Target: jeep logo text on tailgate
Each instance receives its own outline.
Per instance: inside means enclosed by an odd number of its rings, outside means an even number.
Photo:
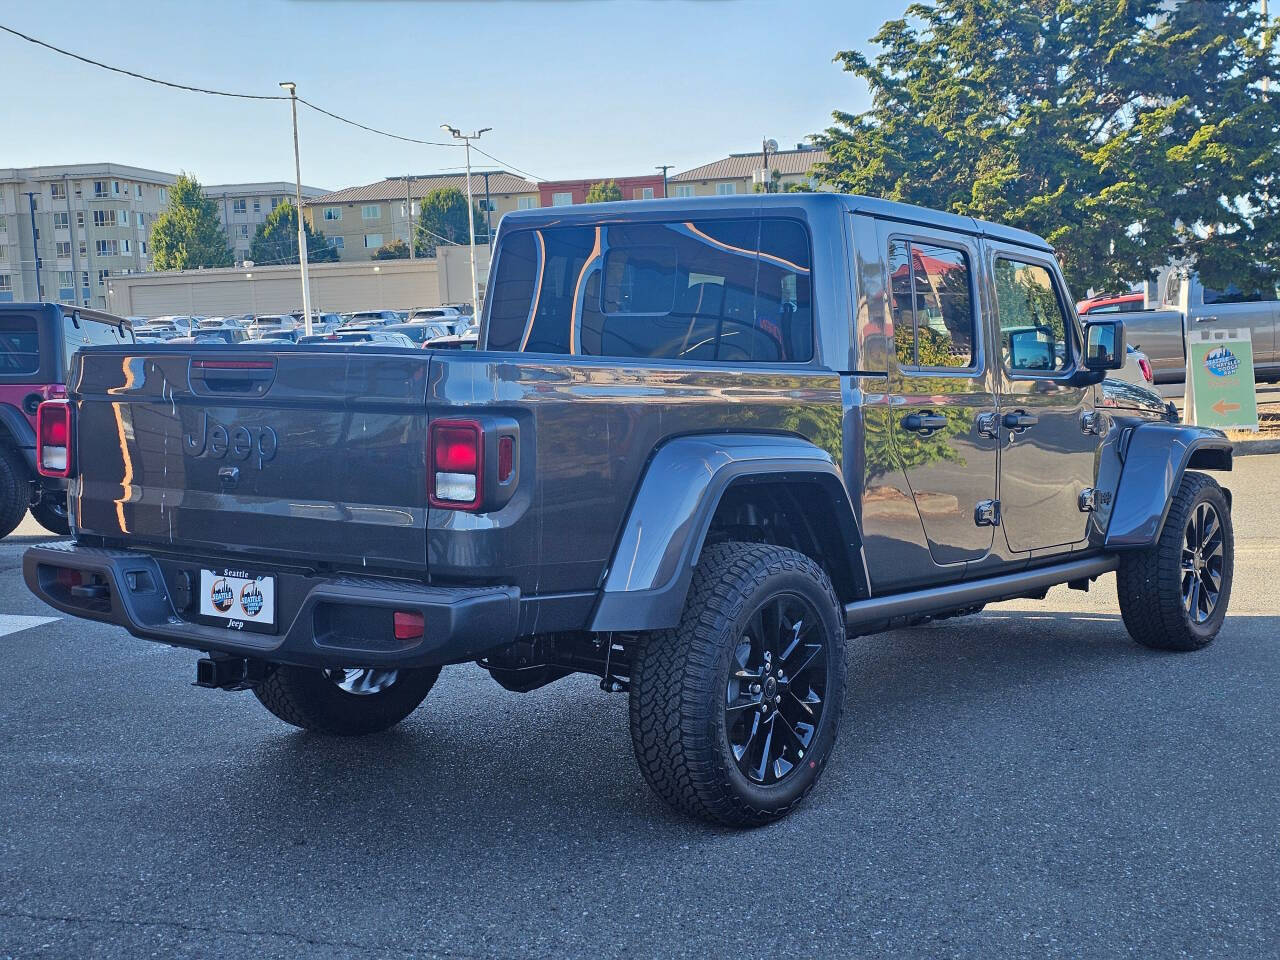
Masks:
[[[234,460],[247,461],[252,454],[260,469],[274,458],[278,450],[278,437],[273,428],[268,426],[251,429],[239,424],[225,426],[210,417],[207,412],[203,414],[200,433],[188,433],[184,435],[184,450],[193,457],[207,456],[212,459],[223,459],[229,457]]]

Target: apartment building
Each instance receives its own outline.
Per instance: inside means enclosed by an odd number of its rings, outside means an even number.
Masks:
[[[727,157],[671,176],[668,189],[669,196],[682,197],[748,194],[756,191],[756,187],[776,170],[780,176],[779,184],[783,190],[793,184],[812,180],[812,167],[828,159],[827,151],[798,143],[796,149],[769,152],[767,174],[764,155],[759,151],[731,154]]]
[[[433,191],[445,187],[453,187],[466,192],[466,173],[450,173],[441,175],[399,177],[337,191],[304,201],[304,214],[311,227],[324,233],[329,244],[337,249],[341,261],[370,259],[379,247],[397,240],[408,240],[420,213],[420,200]],[[511,210],[533,208],[540,206],[538,185],[508,172],[499,170],[472,172],[472,192],[478,208],[496,230],[500,218]]]
[[[650,175],[613,177],[572,180],[542,181],[538,185],[540,206],[574,205],[584,203],[588,192],[596,184],[612,180],[619,189],[624,200],[653,199],[663,197],[663,178],[660,173]]]
[[[149,270],[152,264],[149,236],[154,221],[169,203],[169,188],[177,179],[175,174],[110,163],[95,163],[24,168],[0,168],[0,302],[54,300],[111,311],[106,278]]]
[[[243,261],[248,258],[251,241],[258,227],[281,202],[296,202],[296,185],[291,182],[269,182],[209,185],[202,188],[205,196],[215,201],[220,219],[234,252],[235,261]],[[304,185],[301,190],[304,205],[308,199],[328,194],[329,190]]]

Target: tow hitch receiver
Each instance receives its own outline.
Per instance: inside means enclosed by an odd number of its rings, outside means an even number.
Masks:
[[[245,658],[213,658],[205,657],[197,661],[195,686],[206,688],[233,691],[250,689],[266,678],[268,666],[267,662]]]

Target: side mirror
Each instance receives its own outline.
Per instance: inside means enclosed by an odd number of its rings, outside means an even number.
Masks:
[[[1124,323],[1120,320],[1096,320],[1085,324],[1085,339],[1086,345],[1084,363],[1086,369],[1094,371],[1120,370],[1124,367],[1126,360],[1126,351],[1124,337]]]

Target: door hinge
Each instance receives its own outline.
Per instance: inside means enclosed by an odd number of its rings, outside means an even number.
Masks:
[[[1081,428],[1083,433],[1093,435],[1100,435],[1103,431],[1104,418],[1100,412],[1094,411],[1083,413],[1080,419]]]
[[[979,436],[992,439],[998,439],[999,420],[996,414],[991,412],[980,414],[977,418],[976,423]]]
[[[976,504],[974,517],[976,526],[998,526],[1000,522],[1000,500],[984,500]]]

